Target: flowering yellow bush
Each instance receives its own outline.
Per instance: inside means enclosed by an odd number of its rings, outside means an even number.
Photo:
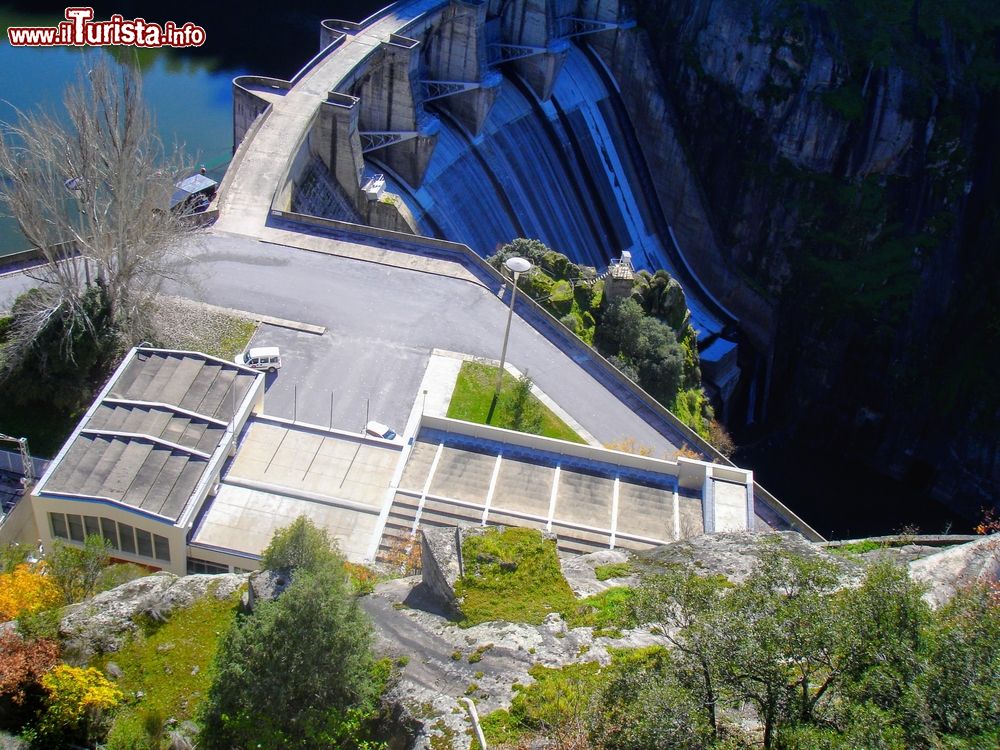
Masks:
[[[60,591],[48,577],[42,574],[41,562],[34,570],[27,564],[18,565],[11,573],[0,574],[0,622],[12,620],[23,612],[32,613],[51,608],[61,603]]]
[[[113,708],[121,702],[123,694],[96,669],[91,667],[81,668],[60,664],[55,667],[41,679],[41,683],[48,692],[47,707],[40,726],[44,735],[63,729],[71,729],[80,725],[89,715]]]

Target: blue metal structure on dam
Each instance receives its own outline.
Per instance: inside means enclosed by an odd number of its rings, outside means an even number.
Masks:
[[[665,269],[683,285],[699,340],[706,382],[724,406],[739,381],[735,335],[740,322],[709,290],[688,263],[649,177],[649,170],[613,77],[598,52],[636,26],[616,0],[403,0],[359,23],[331,20],[322,22],[319,54],[290,82],[245,77],[234,82],[234,133],[237,143],[274,99],[313,92],[297,117],[308,122],[296,139],[286,138],[294,149],[273,194],[272,208],[426,235],[463,243],[484,256],[515,237],[537,238],[576,262],[602,269],[628,251],[635,270]],[[385,190],[377,193],[363,189],[376,175],[385,176]]]

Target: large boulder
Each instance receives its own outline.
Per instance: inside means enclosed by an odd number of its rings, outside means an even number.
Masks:
[[[260,570],[250,574],[247,588],[241,598],[241,603],[245,612],[252,612],[259,602],[276,600],[288,587],[291,583],[292,579],[291,571],[282,571]]]
[[[912,578],[928,586],[925,598],[932,606],[938,607],[945,603],[961,588],[978,583],[995,583],[1000,581],[1000,534],[994,534],[973,542],[948,548],[910,563],[909,568]]]
[[[860,580],[863,568],[857,563],[830,553],[823,548],[811,542],[796,532],[787,531],[764,534],[746,531],[704,535],[678,541],[638,553],[635,558],[635,566],[645,572],[656,572],[670,566],[677,565],[693,568],[703,575],[721,574],[736,584],[744,581],[752,572],[763,550],[772,546],[801,557],[824,560],[834,565],[840,572],[841,579],[847,584]]]

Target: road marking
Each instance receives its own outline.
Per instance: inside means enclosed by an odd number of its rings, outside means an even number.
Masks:
[[[429,490],[434,477],[435,472],[444,448],[444,442],[438,444],[438,446],[422,491],[419,500],[418,508],[412,525],[411,536],[416,534]]]
[[[679,507],[679,498],[677,485],[675,482],[675,487],[673,493],[673,514],[674,536],[675,541],[680,539],[680,530]]]

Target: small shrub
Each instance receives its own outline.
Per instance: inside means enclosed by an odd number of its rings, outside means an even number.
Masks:
[[[393,537],[389,541],[388,549],[380,555],[382,562],[397,575],[402,576],[414,575],[422,569],[421,556],[421,545],[419,539],[416,535],[402,535]]]
[[[493,648],[494,644],[491,643],[478,648],[468,656],[468,663],[472,664],[480,662],[484,654]]]
[[[567,313],[560,318],[560,322],[570,330],[574,334],[579,335],[582,326],[580,318],[574,313]]]
[[[595,575],[598,581],[605,581],[614,578],[625,577],[631,575],[632,571],[632,567],[630,563],[626,562],[612,563],[596,566],[594,569]]]
[[[12,620],[25,613],[36,613],[56,606],[61,603],[61,593],[50,577],[44,574],[44,564],[33,567],[25,563],[14,566],[12,572],[0,575],[0,622]]]
[[[380,577],[376,572],[366,566],[345,561],[344,567],[348,574],[354,587],[355,592],[359,595],[367,595],[374,592],[375,586],[378,582]]]
[[[96,733],[94,729],[103,713],[112,709],[123,700],[122,692],[105,678],[98,670],[91,667],[81,668],[64,665],[58,665],[41,678],[41,683],[48,693],[45,710],[40,719],[38,729],[42,736],[53,739],[64,736],[69,742],[74,738],[90,739]]]

